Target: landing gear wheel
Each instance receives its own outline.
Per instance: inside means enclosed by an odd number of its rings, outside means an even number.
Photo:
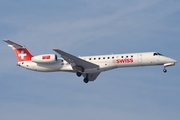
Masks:
[[[79,77],[81,77],[82,73],[80,72],[78,72],[75,74]]]
[[[90,82],[89,81],[87,72],[86,75],[83,81],[86,83]]]
[[[166,73],[168,71],[165,69],[163,69],[163,72]]]
[[[86,83],[90,82],[89,81],[88,78],[84,78],[83,82],[84,81]]]

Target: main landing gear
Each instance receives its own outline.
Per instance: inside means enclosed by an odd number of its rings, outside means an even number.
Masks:
[[[83,74],[84,78],[84,80],[83,78],[84,83],[88,83],[89,81],[87,72],[86,74]],[[77,72],[76,74],[79,78],[80,76],[81,78],[82,74],[81,72]]]
[[[80,76],[81,78],[82,74],[81,72],[77,72],[76,74],[79,78]]]
[[[85,82],[83,83],[88,83],[89,81],[88,77],[89,77],[87,73],[86,73],[83,81]]]
[[[88,78],[85,77],[83,81],[85,82],[83,83],[88,83],[89,82]]]

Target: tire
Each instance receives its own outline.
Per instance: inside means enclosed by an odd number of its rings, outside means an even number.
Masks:
[[[165,69],[163,69],[163,72],[166,73],[168,71]]]
[[[85,77],[83,81],[85,82],[83,83],[88,83],[90,81],[86,78]]]
[[[80,72],[78,72],[75,74],[79,77],[81,77],[82,73]]]

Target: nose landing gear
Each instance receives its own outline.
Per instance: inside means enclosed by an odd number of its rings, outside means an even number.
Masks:
[[[168,71],[164,68],[163,71],[165,73]]]
[[[166,67],[173,66],[176,64],[173,62],[172,63],[168,63],[164,64],[164,67],[163,72],[166,73],[167,72]]]

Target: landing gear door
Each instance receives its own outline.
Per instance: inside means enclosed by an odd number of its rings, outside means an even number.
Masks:
[[[142,63],[142,54],[138,54],[138,63]]]

